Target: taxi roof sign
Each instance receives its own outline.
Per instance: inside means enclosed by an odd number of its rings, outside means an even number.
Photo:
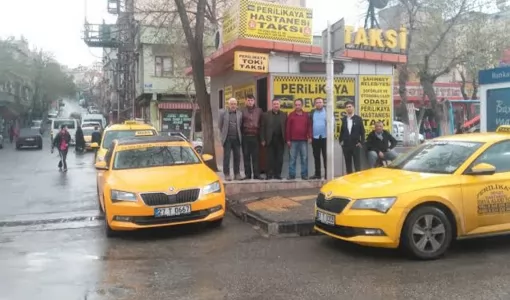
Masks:
[[[127,125],[135,125],[140,124],[138,121],[134,120],[128,120],[124,121],[124,124]]]
[[[151,130],[144,130],[140,131],[137,131],[135,132],[135,136],[153,136],[154,134],[155,133]]]
[[[496,131],[497,132],[510,133],[510,125],[502,125],[498,127]]]

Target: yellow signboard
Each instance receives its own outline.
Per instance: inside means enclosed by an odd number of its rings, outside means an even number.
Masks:
[[[268,73],[268,67],[269,55],[264,53],[255,53],[251,52],[235,51],[234,60],[234,70],[239,71],[249,72],[264,73]]]
[[[359,76],[359,107],[360,115],[364,122],[365,129],[367,136],[373,129],[376,122],[382,122],[385,130],[392,133],[393,108],[392,79],[392,75],[368,75],[366,76]]]
[[[255,95],[255,91],[256,87],[255,84],[249,84],[251,85],[247,85],[239,87],[235,87],[233,93],[233,97],[237,99],[239,108],[240,107],[244,107],[245,106],[246,98],[248,95]]]
[[[221,36],[222,40],[222,44],[230,43],[238,37],[239,33],[239,5],[233,5],[226,12],[223,16],[222,25]]]
[[[360,28],[355,32],[353,26],[345,26],[345,33],[344,37],[346,46],[348,48],[368,48],[368,50],[378,49],[381,50],[388,49],[391,51],[397,51],[404,52],[407,48],[407,31],[405,27],[401,27],[399,31],[392,29],[385,30],[374,28],[368,29]]]
[[[312,9],[248,0],[240,0],[240,5],[239,14],[240,18],[239,23],[239,37],[290,42],[293,43],[312,44],[312,20],[313,16]]]
[[[280,99],[281,105],[281,109],[286,112],[292,111],[294,106],[293,101],[299,98],[303,100],[304,110],[309,112],[314,106],[314,99],[320,97],[326,100],[326,84],[325,77],[321,76],[314,77],[304,76],[275,76],[273,82],[273,94],[275,99]],[[356,79],[352,77],[337,77],[334,81],[335,111],[335,138],[338,138],[341,124],[341,118],[345,113],[345,102],[350,101],[355,102]]]

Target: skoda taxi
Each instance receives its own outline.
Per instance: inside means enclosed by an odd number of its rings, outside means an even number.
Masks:
[[[315,213],[315,229],[331,237],[363,245],[379,247],[394,248],[400,247],[417,259],[436,259],[446,252],[453,240],[458,239],[510,233],[510,126],[502,126],[494,133],[484,133],[462,134],[437,138],[399,156],[388,166],[364,171],[337,178],[325,184],[317,197]]]
[[[97,173],[97,186],[99,206],[105,217],[105,230],[107,236],[113,236],[118,231],[126,231],[144,228],[159,227],[201,222],[206,222],[216,227],[221,225],[225,212],[225,193],[224,188],[217,174],[204,164],[214,157],[206,154],[199,156],[188,141],[175,137],[153,136],[155,137],[137,137],[115,140],[108,149],[104,159],[95,163],[96,169],[103,171]]]
[[[96,158],[96,162],[103,161],[108,148],[116,138],[117,139],[145,136],[154,136],[159,135],[157,131],[153,126],[140,122],[133,120],[128,120],[123,123],[119,124],[115,124],[108,126],[103,130],[101,144],[93,143],[89,146],[94,149],[98,149]]]

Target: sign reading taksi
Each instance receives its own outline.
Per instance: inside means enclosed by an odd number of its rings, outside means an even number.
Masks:
[[[239,71],[249,72],[264,73],[268,73],[268,64],[269,54],[238,51],[236,51],[234,57],[234,70]]]
[[[389,29],[385,30],[376,28],[367,29],[359,28],[356,32],[354,26],[345,26],[345,36],[344,34],[345,44],[347,49],[357,49],[361,50],[385,52],[400,53],[404,53],[407,48],[407,31],[405,27],[401,27],[398,31],[393,29]]]

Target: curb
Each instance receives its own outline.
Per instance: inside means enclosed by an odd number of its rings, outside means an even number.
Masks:
[[[273,236],[295,234],[299,236],[319,235],[320,233],[314,230],[315,220],[284,221],[278,222],[264,218],[255,212],[249,211],[244,204],[260,200],[258,199],[254,199],[244,203],[240,203],[236,201],[227,201],[227,208],[230,212],[243,221],[256,226],[269,235]]]

